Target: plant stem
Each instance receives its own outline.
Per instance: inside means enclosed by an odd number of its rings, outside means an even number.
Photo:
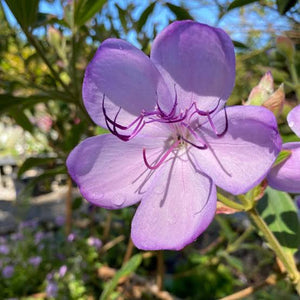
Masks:
[[[295,66],[294,62],[293,64],[292,62],[290,65],[289,63],[289,68],[291,75],[294,86],[295,91],[298,102],[299,104],[300,98],[300,84],[298,78],[297,72]]]
[[[123,259],[123,261],[122,265],[125,265],[129,260],[132,255],[134,247],[134,245],[131,238],[130,238],[128,243],[125,255]]]
[[[164,266],[163,251],[161,250],[159,251],[157,251],[157,274],[156,283],[158,287],[158,289],[160,292],[163,288],[164,272]]]
[[[23,30],[28,40],[31,44],[36,50],[39,55],[47,66],[51,72],[53,76],[61,85],[68,94],[73,98],[73,94],[72,94],[67,86],[61,79],[59,76],[59,75],[54,69],[49,61],[45,55],[43,50],[39,44],[36,40],[34,36],[28,31],[24,29]]]
[[[247,212],[253,221],[260,230],[262,233],[264,237],[271,247],[284,266],[291,280],[294,285],[297,292],[300,296],[300,275],[298,271],[294,260],[292,256],[293,255],[289,255],[285,252],[283,250],[281,246],[278,241],[265,222],[261,217],[255,208],[251,208],[253,209],[247,211]]]
[[[219,193],[217,193],[217,198],[223,203],[227,206],[231,208],[236,209],[242,211],[244,211],[245,208],[244,207],[242,204],[235,202],[229,199],[223,195]]]
[[[67,188],[66,206],[66,235],[68,236],[70,234],[72,225],[72,180],[69,176],[67,182],[68,190]]]

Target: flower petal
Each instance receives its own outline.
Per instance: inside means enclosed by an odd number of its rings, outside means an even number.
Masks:
[[[287,120],[290,127],[295,133],[299,138],[300,136],[300,104],[290,111],[290,112],[287,117]]]
[[[223,107],[233,88],[235,79],[235,58],[233,45],[228,35],[222,30],[192,21],[179,21],[171,24],[156,37],[153,44],[151,54],[151,59],[157,66],[169,86],[170,91],[174,93],[174,84],[178,96],[179,106],[180,109],[187,109],[195,101],[198,108],[202,110],[210,110],[216,107],[220,98],[220,103],[219,108]]]
[[[300,142],[293,142],[291,143],[287,143],[283,145],[282,149],[291,150],[291,156],[285,161],[272,168],[267,177],[268,182],[271,187],[279,190],[291,193],[300,193]]]
[[[142,151],[143,147],[149,145],[149,156],[158,157],[163,148],[159,142],[163,143],[163,139],[158,138],[154,141],[144,136],[142,136],[129,142],[123,142],[111,134],[107,134],[86,139],[75,148],[70,154],[67,160],[68,171],[73,179],[78,185],[81,193],[86,199],[96,205],[110,209],[117,209],[134,204],[141,200],[149,182],[151,182],[152,174],[147,168],[143,160]]]
[[[105,94],[105,108],[111,119],[114,119],[120,107],[123,108],[118,116],[118,122],[125,126],[129,124],[144,110],[148,112],[153,111],[158,100],[162,109],[171,110],[173,101],[166,85],[159,72],[149,58],[141,51],[125,41],[117,39],[107,39],[101,45],[97,51],[93,59],[89,64],[86,70],[83,85],[83,97],[85,106],[89,114],[95,123],[105,128],[106,125],[102,110],[103,97]]]
[[[202,171],[212,178],[215,184],[225,190],[233,194],[242,194],[257,185],[266,175],[276,158],[281,148],[281,139],[278,132],[276,120],[273,114],[267,108],[251,106],[235,106],[226,109],[228,118],[228,131],[221,137],[217,137],[208,123],[201,127],[199,134],[201,134],[209,147],[203,151],[195,148],[191,148],[191,152],[194,157],[196,163]],[[218,113],[212,120],[218,132],[222,132],[225,125],[224,109]]]
[[[190,161],[185,154],[183,154],[164,163],[157,171],[156,176],[139,206],[133,219],[132,226],[131,236],[134,243],[139,249],[150,250],[168,249],[171,250],[179,250],[195,240],[208,226],[214,217],[216,209],[216,189],[211,179],[204,175],[194,168]]]

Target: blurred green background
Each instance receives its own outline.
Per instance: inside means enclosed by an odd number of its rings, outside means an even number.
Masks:
[[[284,83],[285,96],[283,112],[278,120],[284,141],[298,140],[285,123],[287,112],[299,101],[300,47],[300,5],[298,1],[284,0],[237,0],[233,1],[221,0],[154,1],[128,0],[76,0],[72,1],[54,0],[1,0],[0,13],[0,222],[0,299],[130,299],[214,299],[221,298],[250,286],[253,290],[237,299],[298,299],[289,283],[285,280],[273,255],[255,232],[245,215],[218,215],[209,229],[192,245],[179,252],[152,253],[136,251],[130,241],[130,222],[135,208],[111,212],[89,205],[82,199],[68,175],[64,163],[67,155],[80,141],[89,136],[107,132],[92,123],[82,103],[81,88],[85,68],[102,41],[110,37],[123,38],[149,54],[152,42],[158,32],[175,20],[191,19],[224,29],[234,41],[236,56],[236,83],[228,105],[245,103],[252,89],[267,71],[272,71],[275,88]],[[287,37],[287,43],[295,52],[292,59],[278,43],[278,36]],[[294,205],[289,195],[277,194],[281,197],[289,197],[287,202]]]

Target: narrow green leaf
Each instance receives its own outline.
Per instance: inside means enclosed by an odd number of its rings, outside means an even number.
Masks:
[[[105,286],[100,298],[100,300],[105,300],[109,299],[109,297],[114,290],[118,283],[121,277],[128,276],[132,273],[138,268],[142,261],[142,254],[136,254],[118,271],[112,279],[112,280],[108,282]]]
[[[274,161],[273,167],[276,166],[281,163],[288,159],[291,155],[291,150],[282,150],[277,157],[275,163]]]
[[[240,272],[243,272],[243,261],[238,258],[230,255],[224,251],[222,251],[218,254],[226,260],[229,265]]]
[[[19,169],[18,173],[18,177],[19,177],[25,172],[28,170],[32,169],[34,167],[43,165],[54,162],[58,158],[54,157],[29,157],[29,158],[25,160],[21,167]]]
[[[294,253],[298,250],[300,243],[300,232],[299,221],[295,204],[287,193],[275,190],[268,187],[263,198],[258,202],[257,208],[261,216],[268,225],[270,229],[276,237],[284,250],[289,252]]]
[[[231,2],[227,9],[229,11],[233,9],[241,7],[255,2],[257,2],[260,0],[236,0],[232,2]]]
[[[117,7],[117,8],[119,16],[120,21],[123,28],[126,33],[128,31],[126,17],[126,10],[124,10],[117,4],[114,5]]]
[[[6,3],[20,25],[24,30],[28,30],[34,24],[35,24],[37,19],[38,13],[39,0],[6,0]]]
[[[97,13],[101,12],[101,10],[103,6],[106,2],[106,0],[96,0],[98,1],[92,0],[77,0],[79,1],[75,1],[74,22],[79,27],[83,25],[88,21]]]
[[[144,10],[139,19],[137,23],[137,30],[139,33],[147,21],[150,14],[153,12],[156,2],[151,3],[145,10]]]
[[[39,94],[33,95],[26,97],[22,97],[14,96],[10,94],[0,94],[0,113],[6,112],[11,108],[13,108],[17,106],[28,107],[26,108],[31,107],[36,104],[42,102],[46,102],[50,100],[59,100],[67,102],[71,102],[71,99],[67,98],[67,96],[63,93],[57,92],[53,91],[55,92],[49,92],[49,94]]]
[[[171,11],[175,14],[177,20],[189,20],[187,19],[193,20],[194,18],[190,15],[188,11],[182,7],[178,6],[175,5],[167,2],[166,4]]]
[[[25,130],[31,133],[33,132],[34,127],[26,115],[24,111],[24,110],[11,109],[9,112],[9,113],[13,118],[17,124],[23,128]]]
[[[277,7],[277,9],[280,14],[283,15],[287,12],[294,6],[297,4],[297,0],[278,0],[276,1]]]
[[[232,40],[234,41],[232,41],[235,47],[238,48],[245,49],[249,49],[249,47],[243,43],[242,43],[238,41]]]
[[[20,200],[24,200],[30,196],[36,184],[41,181],[45,179],[53,177],[56,175],[63,174],[67,174],[67,170],[65,166],[59,166],[55,168],[50,170],[45,171],[44,173],[36,177],[29,182],[21,191],[18,195],[17,198]]]

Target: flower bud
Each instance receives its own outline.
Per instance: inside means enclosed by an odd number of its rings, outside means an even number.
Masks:
[[[258,85],[254,87],[251,91],[247,101],[246,104],[248,105],[252,105],[261,106],[270,96],[273,92],[274,91],[274,87],[273,78],[271,72],[267,72],[261,79]]]
[[[282,112],[285,98],[284,87],[282,83],[277,90],[263,103],[263,106],[267,108],[273,112],[276,117],[278,117]]]
[[[47,34],[48,40],[49,43],[56,48],[57,46],[58,48],[61,42],[61,35],[60,31],[53,27],[49,27]]]

